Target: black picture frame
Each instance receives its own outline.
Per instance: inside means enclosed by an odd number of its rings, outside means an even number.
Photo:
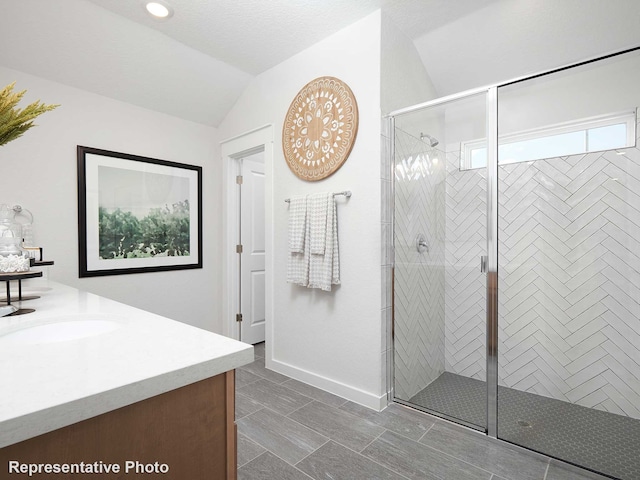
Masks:
[[[202,167],[77,145],[79,277],[91,277],[202,268]]]

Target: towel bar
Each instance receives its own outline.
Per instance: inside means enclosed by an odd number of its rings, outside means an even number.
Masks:
[[[350,191],[341,191],[343,192],[339,192],[333,193],[333,196],[339,195],[343,195],[347,197],[348,198],[352,196],[352,192]],[[288,203],[290,202],[290,198],[283,200]]]

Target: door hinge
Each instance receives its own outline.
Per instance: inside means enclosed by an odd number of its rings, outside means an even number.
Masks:
[[[243,318],[243,315],[241,313],[237,313],[239,314],[236,314],[236,321],[238,322],[242,322]]]
[[[240,253],[239,254],[243,253],[243,246],[241,244],[237,244],[239,245],[236,245],[236,253]]]
[[[243,184],[243,177],[242,175],[238,175],[237,177],[236,175],[236,183],[240,185]]]

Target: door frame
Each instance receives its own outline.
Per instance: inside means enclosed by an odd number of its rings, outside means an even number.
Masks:
[[[269,124],[220,142],[222,167],[222,225],[223,231],[222,254],[223,272],[222,295],[223,335],[239,340],[239,327],[234,316],[238,313],[239,279],[239,265],[235,247],[238,239],[239,209],[236,181],[238,158],[264,150],[265,174],[265,316],[265,337],[269,352],[271,348],[273,308],[273,172],[273,125]],[[264,354],[270,358],[270,354]]]

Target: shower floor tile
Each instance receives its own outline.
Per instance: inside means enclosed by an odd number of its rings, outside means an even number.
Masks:
[[[623,480],[640,479],[640,420],[589,408],[505,387],[498,387],[498,434],[499,438],[531,449]],[[486,382],[446,372],[412,398],[409,402],[484,428],[486,424]]]
[[[409,400],[409,402],[472,424],[484,429],[486,427],[487,389],[485,382],[444,371],[439,377]]]

